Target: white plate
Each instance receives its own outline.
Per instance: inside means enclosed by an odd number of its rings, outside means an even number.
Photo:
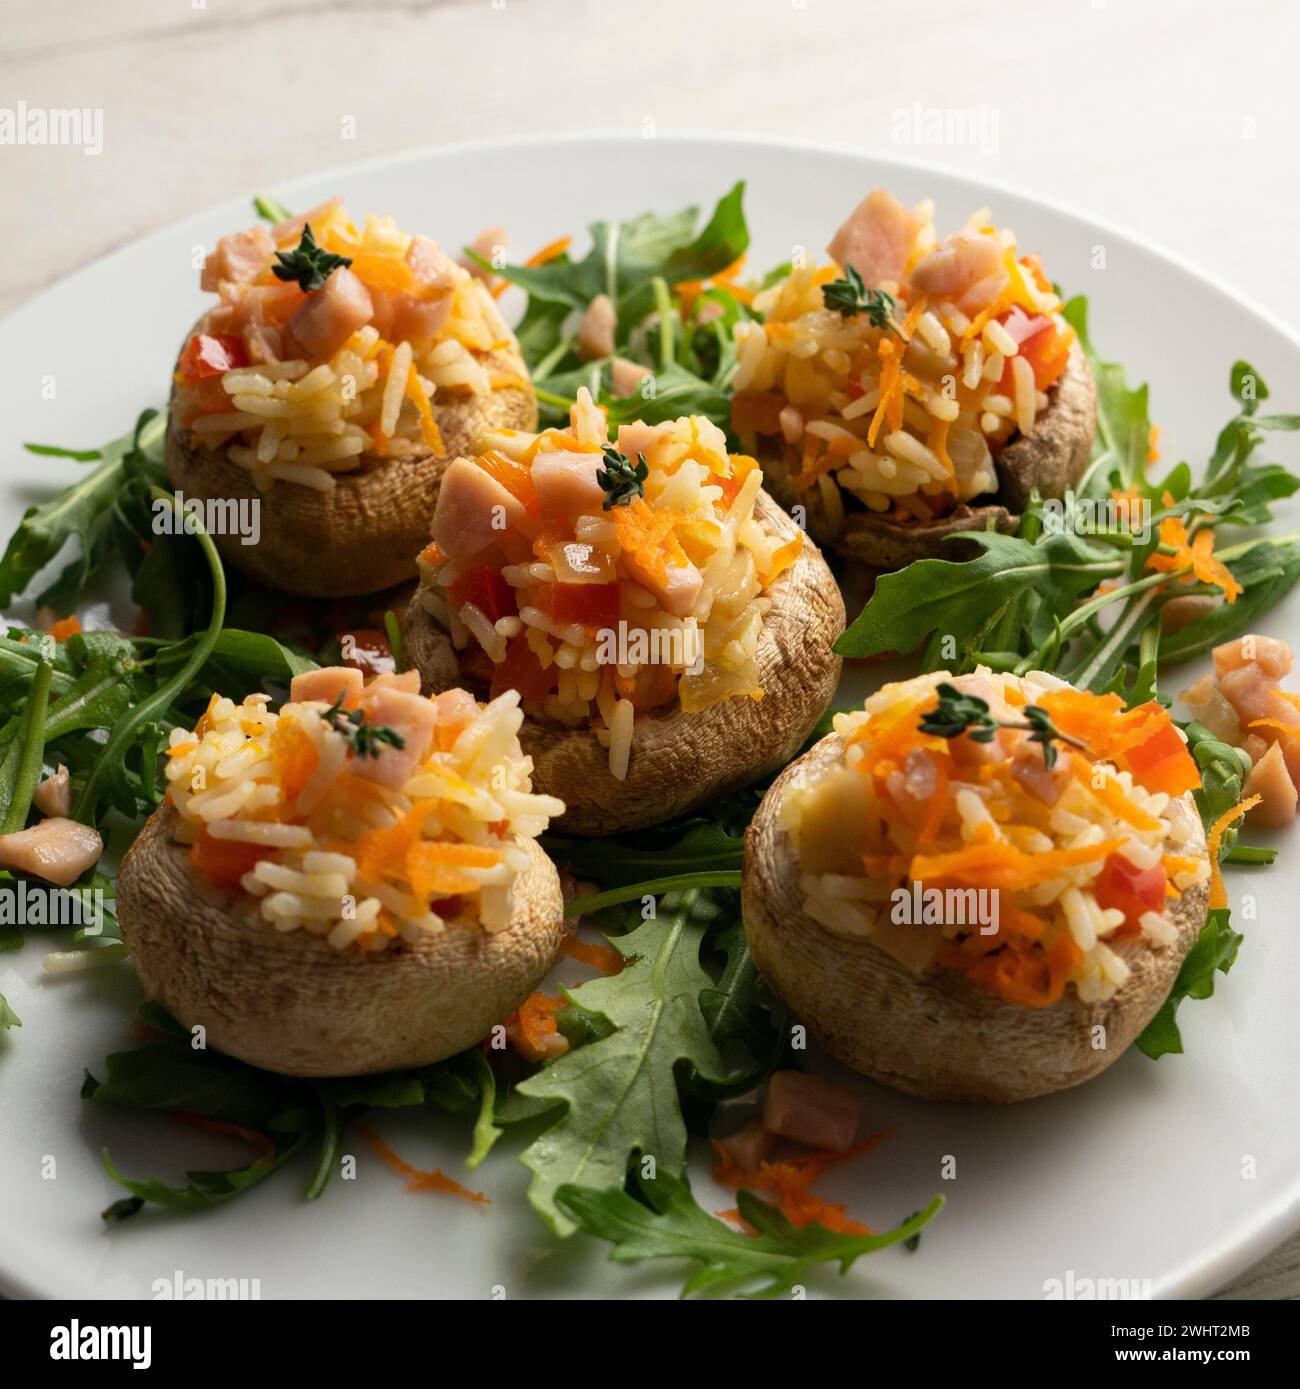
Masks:
[[[1232,874],[1232,891],[1259,894],[1239,962],[1210,1002],[1185,1004],[1180,1017],[1187,1054],[1152,1063],[1135,1051],[1082,1089],[1007,1109],[923,1103],[863,1082],[864,1110],[872,1126],[897,1125],[886,1144],[825,1178],[822,1189],[877,1228],[892,1225],[941,1190],[949,1202],[914,1256],[896,1248],[862,1260],[844,1281],[827,1272],[811,1290],[846,1296],[1042,1297],[1046,1279],[1148,1279],[1154,1296],[1209,1294],[1300,1224],[1300,1111],[1294,1103],[1297,874],[1288,860],[1267,871]],[[476,1176],[495,1202],[486,1212],[443,1197],[408,1194],[358,1139],[359,1175],[310,1206],[301,1199],[303,1172],[286,1170],[229,1206],[196,1218],[150,1212],[107,1232],[96,1213],[121,1193],[101,1172],[98,1153],[106,1144],[125,1172],[177,1179],[185,1166],[214,1166],[213,1142],[171,1125],[79,1101],[83,1066],[101,1072],[106,1052],[135,1044],[133,976],[43,979],[40,937],[0,961],[0,985],[25,1023],[0,1043],[0,1284],[12,1294],[148,1297],[157,1278],[257,1277],[262,1296],[492,1296],[666,1296],[681,1284],[673,1268],[610,1266],[598,1241],[552,1239],[523,1199],[527,1175],[505,1142]],[[519,255],[595,220],[711,202],[738,178],[746,178],[753,268],[780,262],[798,245],[817,255],[848,209],[873,184],[884,183],[908,203],[933,195],[943,229],[986,202],[1070,291],[1090,294],[1095,343],[1150,384],[1165,457],[1201,464],[1229,410],[1228,365],[1246,356],[1272,385],[1278,410],[1298,407],[1287,388],[1300,380],[1300,341],[1269,316],[1131,237],[1022,195],[935,171],[826,149],[703,137],[648,140],[586,138],[435,150],[268,190],[299,209],[339,191],[354,210],[380,209],[456,248],[486,224],[506,224]],[[128,429],[142,405],[162,403],[176,346],[203,305],[193,257],[219,235],[253,220],[245,200],[154,234],[55,286],[0,325],[0,380],[5,381],[3,532],[49,487],[75,476],[75,466],[23,456],[21,439],[90,447]],[[409,1160],[457,1171],[465,1140],[457,1120],[403,1114],[377,1123]],[[1267,630],[1297,642],[1300,599],[1269,614]],[[695,1186],[707,1208],[732,1204],[695,1163]]]

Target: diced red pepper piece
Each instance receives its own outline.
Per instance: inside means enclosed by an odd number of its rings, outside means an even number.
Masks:
[[[514,590],[498,571],[487,565],[477,565],[466,571],[449,588],[450,597],[457,609],[468,603],[474,604],[493,623],[503,617],[518,614]]]
[[[1127,924],[1137,927],[1144,912],[1163,912],[1166,901],[1167,873],[1163,865],[1158,863],[1148,869],[1137,868],[1120,854],[1110,854],[1094,884],[1094,893],[1099,905],[1104,909],[1117,909],[1123,912]]]
[[[553,586],[552,601],[552,614],[555,621],[562,624],[577,624],[591,629],[616,628],[620,614],[620,593],[618,584],[587,584],[557,583]]]
[[[275,858],[274,852],[265,846],[213,837],[205,830],[201,830],[190,851],[191,861],[217,888],[226,891],[234,891],[240,888],[242,876],[252,871],[259,860]]]
[[[557,667],[553,664],[544,671],[537,657],[528,643],[523,633],[510,640],[504,660],[494,667],[490,690],[492,699],[510,689],[517,690],[524,701],[539,702],[545,699],[554,689],[558,679]]]
[[[1019,355],[1029,363],[1034,373],[1036,390],[1045,391],[1056,382],[1064,371],[1068,359],[1069,345],[1065,336],[1058,332],[1051,319],[1043,315],[1029,316],[1017,304],[998,320],[1019,345]],[[1008,360],[998,387],[1005,392],[1010,391],[1012,379],[1011,359]]]
[[[1200,776],[1193,758],[1174,725],[1167,718],[1156,723],[1154,731],[1140,743],[1124,748],[1121,756],[1136,780],[1147,790],[1154,793],[1164,792],[1172,796],[1180,796],[1200,786]]]
[[[197,333],[192,335],[182,353],[179,364],[180,373],[187,383],[192,383],[249,365],[249,358],[244,343],[240,338],[232,335],[212,335]]]

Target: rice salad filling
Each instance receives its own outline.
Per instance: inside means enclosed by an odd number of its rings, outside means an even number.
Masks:
[[[276,712],[264,694],[251,694],[240,703],[215,695],[193,732],[172,730],[166,773],[169,797],[181,818],[176,841],[189,845],[192,865],[219,889],[252,894],[263,919],[281,933],[302,929],[342,951],[381,952],[457,925],[498,933],[510,927],[513,884],[531,861],[517,839],[535,839],[565,807],[557,798],[530,793],[531,760],[521,752],[517,734],[523,718],[517,693],[507,692],[483,707],[463,689],[424,698],[414,673],[378,676],[364,686],[360,671],[333,667],[294,677],[289,701]]]
[[[1211,876],[1210,861],[1194,843],[1196,817],[1175,812],[1175,802],[1200,781],[1182,733],[1156,702],[1125,712],[1118,696],[1081,693],[1050,674],[1002,675],[982,669],[956,679],[943,671],[884,686],[856,712],[835,715],[834,730],[844,741],[843,760],[824,774],[795,784],[782,805],[782,824],[796,842],[806,914],[833,933],[868,940],[919,974],[935,967],[963,972],[974,984],[1011,1003],[1038,1008],[1056,1003],[1070,986],[1081,1002],[1112,998],[1131,973],[1123,953],[1135,945],[1162,950],[1178,938],[1167,904]],[[927,733],[920,726],[940,704],[940,685],[984,701],[998,729],[989,741]],[[1063,735],[1049,768],[1044,745],[1024,729],[1027,708],[1037,705]],[[915,910],[934,890],[943,893],[922,916]]]
[[[359,229],[349,218],[339,198],[303,216],[225,236],[205,261],[200,285],[220,297],[191,333],[178,362],[174,408],[177,420],[202,444],[220,449],[264,491],[278,480],[329,491],[337,476],[379,461],[405,461],[426,451],[445,452],[438,421],[448,403],[524,382],[517,374],[495,370],[492,355],[516,344],[484,282],[450,259],[433,240],[403,231],[390,216],[367,215]]]
[[[534,434],[500,429],[480,437],[478,458],[454,460],[442,482],[433,525],[433,543],[419,556],[421,605],[450,635],[466,678],[497,694],[517,688],[528,710],[568,728],[589,727],[609,754],[610,772],[621,780],[627,774],[635,718],[675,702],[691,714],[724,699],[762,697],[757,656],[770,585],[796,561],[802,549],[802,533],[787,540],[769,533],[754,515],[763,477],[753,457],[728,454],[725,434],[703,415],[656,424],[623,424],[611,444],[605,413],[582,387],[572,408],[569,428]]]
[[[927,523],[999,487],[993,460],[1015,436],[1031,436],[1065,367],[1075,335],[1036,254],[1021,255],[1014,232],[992,225],[988,208],[974,213],[963,229],[939,243],[929,200],[909,210],[878,188],[861,203],[829,245],[830,265],[801,265],[753,298],[755,317],[738,320],[734,330],[738,361],[734,382],[732,429],[754,450],[759,438],[780,451],[797,491],[815,490],[837,529],[847,508],[864,508],[903,523]]]

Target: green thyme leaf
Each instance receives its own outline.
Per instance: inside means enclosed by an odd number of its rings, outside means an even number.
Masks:
[[[309,222],[304,227],[299,245],[291,252],[275,252],[278,263],[271,268],[277,279],[288,282],[296,281],[303,290],[308,293],[320,290],[330,275],[337,269],[352,265],[351,258],[327,252],[316,243]]]
[[[633,499],[644,495],[644,482],[648,475],[648,467],[643,453],[638,453],[636,465],[612,445],[606,445],[602,451],[604,465],[597,475],[597,481],[606,495],[603,502],[603,508],[608,511],[615,506],[629,504]]]

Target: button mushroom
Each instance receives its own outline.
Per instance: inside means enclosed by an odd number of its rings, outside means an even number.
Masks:
[[[204,1027],[208,1044],[259,1067],[298,1076],[360,1075],[426,1065],[474,1045],[510,1017],[552,966],[566,932],[558,873],[534,837],[562,806],[530,792],[510,697],[484,710],[461,690],[429,700],[380,679],[363,691],[355,715],[330,710],[323,697],[341,686],[341,671],[322,679],[297,678],[297,700],[276,713],[254,702],[213,701],[205,731],[174,736],[167,798],[134,842],[118,870],[117,907],[122,933],[145,990],[187,1028]],[[379,746],[404,756],[382,773],[383,795],[366,795],[360,775]],[[277,817],[260,819],[249,791]],[[227,755],[242,736],[243,756]],[[476,761],[480,744],[492,757]]]
[[[1209,869],[1204,833],[1190,791],[1170,799],[1155,830],[1143,831],[1142,868],[1098,858],[1083,878],[1094,901],[1072,898],[1036,905],[1012,897],[994,925],[993,942],[953,898],[940,898],[940,953],[900,960],[890,936],[938,931],[910,911],[928,872],[956,872],[960,856],[934,843],[963,843],[956,825],[979,822],[979,802],[937,804],[926,842],[902,856],[922,877],[888,875],[878,842],[897,845],[888,804],[877,804],[839,837],[855,839],[859,853],[856,875],[844,855],[822,868],[826,818],[819,809],[820,787],[835,788],[846,775],[872,783],[870,725],[857,714],[786,769],[769,789],[747,833],[742,911],[753,960],[768,984],[831,1055],[888,1086],[931,1098],[1008,1102],[1058,1091],[1094,1076],[1120,1056],[1160,1007],[1206,919]],[[995,960],[993,952],[1034,949],[1014,932],[1043,930],[1070,938],[1069,956],[1032,965],[1027,953],[1019,981],[999,974],[999,967],[958,968],[962,961]],[[1158,824],[1168,824],[1169,853],[1203,864],[1177,897],[1165,902]],[[1093,798],[1090,775],[1070,789],[1070,811],[1109,825],[1104,801]],[[938,676],[884,688],[875,707],[897,698],[923,700]],[[997,794],[1015,795],[1015,757],[1007,759]],[[1082,952],[1076,941],[1099,924],[1107,937]],[[859,760],[846,770],[844,729],[852,730]],[[1010,880],[991,867],[970,870],[990,885]],[[1049,972],[1067,968],[1074,981],[1048,988]],[[1141,926],[1142,914],[1161,908],[1159,931]],[[1125,843],[1133,826],[1114,821],[1114,842]],[[987,833],[967,845],[973,863],[980,843],[997,846]],[[1104,760],[1092,766],[1103,783],[1115,773]],[[1026,695],[1035,702],[1048,692],[1025,682]],[[1091,972],[1094,955],[1108,977],[1096,980]],[[1008,979],[1002,995],[990,983]],[[873,846],[862,868],[868,833]]]
[[[203,286],[223,296],[185,340],[173,387],[165,451],[168,476],[186,497],[257,511],[258,532],[214,534],[224,559],[268,587],[318,598],[367,594],[414,577],[445,468],[485,430],[536,428],[537,407],[526,364],[489,291],[427,238],[351,226],[337,198],[302,217],[222,238],[204,270]],[[272,278],[273,255],[294,256],[309,223],[322,246],[362,248],[349,265],[335,264],[317,288],[304,266],[301,281]],[[229,374],[252,363],[268,367],[265,384]],[[218,352],[196,353],[193,342],[219,334]],[[311,387],[299,400],[293,383],[311,376]],[[391,437],[382,427],[393,409],[398,419]],[[434,395],[428,399],[420,379],[432,380]],[[388,392],[390,371],[402,378]],[[443,372],[450,389],[437,389]]]

